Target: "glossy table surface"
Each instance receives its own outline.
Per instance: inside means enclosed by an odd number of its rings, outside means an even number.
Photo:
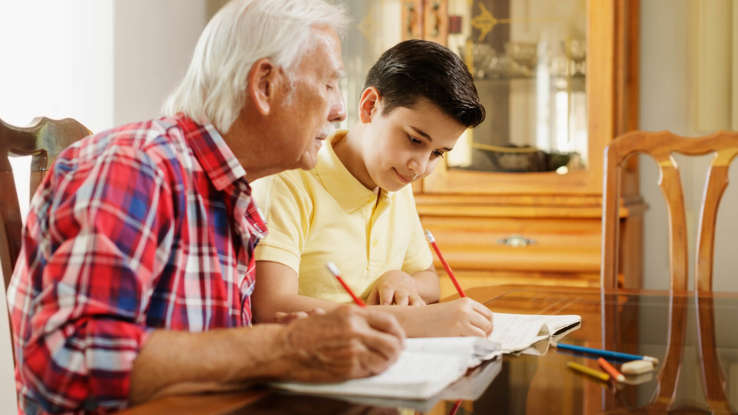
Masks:
[[[236,392],[167,397],[127,410],[128,414],[178,413],[311,414],[417,414],[487,414],[491,413],[522,414],[554,413],[559,414],[626,413],[731,413],[738,408],[738,293],[717,293],[698,297],[693,292],[670,296],[666,291],[621,290],[603,293],[598,289],[508,285],[468,289],[467,295],[484,303],[495,312],[547,314],[579,314],[582,318],[581,328],[567,335],[562,342],[658,357],[661,363],[655,372],[631,385],[606,383],[572,371],[565,366],[569,360],[596,367],[596,361],[586,356],[574,355],[551,348],[542,356],[522,355],[505,357],[500,361],[489,362],[467,375],[459,396],[479,395],[475,400],[455,401],[453,394],[423,402],[360,399],[344,400],[325,397],[287,394],[256,385]]]

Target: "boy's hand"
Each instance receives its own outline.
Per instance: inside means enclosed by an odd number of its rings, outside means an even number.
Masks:
[[[419,293],[413,277],[405,272],[397,270],[385,272],[377,281],[367,300],[367,304],[392,305],[408,305],[418,306],[426,304]]]
[[[432,304],[416,311],[423,313],[423,317],[413,319],[415,327],[405,328],[415,336],[430,337],[465,336],[476,336],[485,337],[489,336],[493,328],[493,316],[492,311],[482,304],[466,297],[451,301]],[[432,325],[427,324],[428,321],[433,321]]]

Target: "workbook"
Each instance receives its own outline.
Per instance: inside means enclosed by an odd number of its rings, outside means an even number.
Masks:
[[[384,372],[376,376],[333,383],[276,382],[272,386],[295,392],[323,395],[363,396],[416,400],[429,399],[460,378],[471,368],[505,353],[516,353],[543,354],[547,348],[550,340],[557,340],[581,325],[581,317],[577,315],[537,315],[494,313],[493,321],[494,329],[489,338],[471,337],[420,338],[406,339],[406,345],[397,362]]]
[[[427,399],[438,393],[447,386],[463,376],[469,368],[475,367],[485,360],[492,359],[502,354],[498,345],[484,338],[474,337],[447,337],[443,338],[416,338],[406,339],[406,347],[393,365],[381,374],[365,378],[333,383],[277,382],[271,384],[275,387],[297,392],[326,395],[377,396],[392,398],[420,400]]]
[[[531,354],[540,354],[545,353],[551,340],[557,341],[570,332],[579,328],[581,324],[581,315],[548,315],[493,313],[493,331],[489,337],[489,340],[500,345],[502,353],[510,353],[523,352]]]
[[[460,378],[446,387],[439,393],[428,399],[402,399],[385,397],[332,395],[333,398],[368,406],[413,409],[422,414],[430,412],[440,400],[450,401],[463,400],[475,401],[482,395],[500,372],[502,367],[502,359],[493,359],[484,362],[478,366],[469,370]]]

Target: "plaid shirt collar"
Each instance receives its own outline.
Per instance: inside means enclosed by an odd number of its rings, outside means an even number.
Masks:
[[[185,133],[185,139],[216,189],[221,191],[245,176],[246,172],[221,135],[212,124],[200,125],[185,115],[179,114],[177,118]]]

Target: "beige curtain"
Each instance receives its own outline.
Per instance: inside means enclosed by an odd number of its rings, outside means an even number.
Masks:
[[[690,16],[688,31],[690,40],[689,51],[691,68],[690,72],[690,94],[694,117],[692,121],[695,132],[704,134],[717,130],[738,130],[738,34],[738,0],[701,0],[689,2]]]

